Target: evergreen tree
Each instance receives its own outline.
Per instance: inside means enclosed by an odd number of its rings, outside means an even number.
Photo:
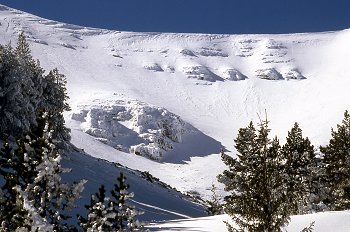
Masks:
[[[66,80],[64,75],[59,73],[58,69],[54,69],[47,74],[44,78],[43,101],[41,105],[42,110],[48,113],[48,120],[50,124],[51,128],[50,129],[54,131],[52,135],[54,139],[64,142],[70,142],[70,130],[64,126],[65,120],[64,122],[63,112],[71,110],[67,102],[69,98],[67,94],[66,84]]]
[[[72,185],[61,182],[59,174],[65,171],[60,165],[60,157],[51,141],[51,135],[48,130],[48,125],[45,118],[38,119],[38,127],[32,130],[32,133],[24,138],[18,140],[16,149],[13,151],[7,143],[1,151],[0,167],[1,173],[6,183],[2,186],[2,193],[0,207],[6,209],[14,205],[14,210],[4,210],[0,212],[1,223],[8,228],[19,228],[25,225],[33,230],[46,231],[50,228],[57,231],[64,231],[69,228],[66,223],[67,217],[64,212],[74,206],[73,202],[79,195],[83,188],[85,181],[81,181]],[[9,220],[14,214],[17,218],[16,221]]]
[[[0,195],[0,231],[14,231],[19,228],[30,230],[32,222],[29,216],[29,212],[25,209],[23,200],[20,195],[15,188],[18,182],[17,175],[17,171],[13,167],[17,160],[13,160],[13,150],[6,141],[4,145],[0,152],[0,173],[2,177],[2,181],[5,183],[1,186]]]
[[[36,119],[41,116],[41,112],[37,110],[42,100],[42,76],[44,72],[40,65],[39,61],[35,61],[32,57],[30,49],[23,31],[18,35],[17,45],[14,51],[18,65],[16,68],[18,71],[19,79],[18,85],[20,85],[20,90],[24,101],[21,102],[21,108],[23,112],[21,121],[26,123],[22,134],[17,135],[22,135],[29,132],[30,128],[36,125]]]
[[[25,111],[28,108],[26,99],[23,93],[23,89],[24,83],[18,68],[19,67],[19,63],[10,45],[6,46],[1,46],[0,49],[0,133],[4,138],[4,135],[8,135],[12,134],[17,135],[24,130],[28,130],[29,121],[25,116],[27,115]]]
[[[113,224],[109,222],[115,218],[115,214],[112,208],[108,202],[109,198],[105,196],[106,191],[104,185],[100,185],[99,192],[91,196],[90,206],[89,204],[84,207],[88,210],[88,214],[86,219],[80,216],[78,216],[81,225],[84,231],[113,231]]]
[[[316,178],[317,178],[315,171],[316,163],[314,148],[308,138],[303,138],[301,129],[296,122],[290,132],[288,132],[288,136],[286,139],[286,144],[282,148],[282,155],[285,164],[283,172],[284,172],[287,189],[288,200],[293,214],[299,214],[306,212],[312,208],[310,205],[316,190],[314,187],[317,182]]]
[[[51,71],[44,77],[44,71],[40,66],[40,62],[33,59],[23,31],[19,36],[16,48],[14,50],[10,45],[4,46],[0,46],[0,135],[5,138],[11,135],[17,137],[23,136],[29,132],[31,128],[36,126],[36,119],[41,116],[41,112],[48,112],[48,121],[53,131],[52,137],[57,141],[63,141],[66,143],[70,141],[69,130],[64,125],[63,111],[70,110],[69,106],[67,103],[68,98],[65,85],[66,81],[63,75],[59,73],[57,69]]]
[[[223,208],[221,204],[220,203],[219,197],[217,193],[217,189],[215,185],[213,183],[210,190],[211,190],[212,195],[211,196],[211,199],[206,201],[206,202],[208,206],[207,211],[209,216],[210,215],[218,215],[223,213]]]
[[[350,209],[350,115],[348,111],[345,111],[344,116],[342,123],[337,125],[337,130],[332,129],[331,134],[331,138],[328,145],[323,147],[321,145],[320,150],[324,155],[324,159],[327,181],[328,185],[329,183],[330,195],[328,201],[329,207],[334,210],[339,210]]]
[[[132,198],[133,194],[128,192],[129,185],[125,183],[127,178],[121,172],[120,175],[117,179],[118,182],[114,185],[114,189],[111,192],[111,198],[107,197],[105,193],[105,189],[103,185],[99,188],[99,192],[91,196],[91,200],[90,205],[86,205],[85,207],[88,211],[86,219],[79,214],[78,217],[80,224],[85,231],[138,231],[142,229],[141,223],[134,217],[140,214],[133,206],[128,204],[128,199]]]
[[[270,130],[268,127],[268,121],[261,122],[258,132],[251,121],[247,128],[241,128],[238,133],[235,143],[238,159],[230,157],[222,152],[222,159],[229,169],[224,171],[218,178],[219,182],[225,184],[225,190],[231,193],[225,197],[225,202],[224,209],[232,218],[235,223],[239,226],[241,231],[245,230],[252,231],[281,231],[281,227],[288,224],[290,212],[288,205],[284,177],[282,172],[283,168],[280,156],[280,146],[277,138],[270,140],[268,137]],[[237,230],[227,223],[229,231]]]

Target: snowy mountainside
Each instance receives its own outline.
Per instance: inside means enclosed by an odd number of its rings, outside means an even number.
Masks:
[[[86,179],[85,189],[81,197],[77,202],[78,205],[83,206],[89,204],[91,195],[97,192],[101,184],[105,186],[108,194],[120,173],[121,172],[127,177],[126,181],[130,186],[129,191],[135,193],[130,203],[136,206],[139,211],[143,212],[139,219],[147,222],[169,220],[180,219],[204,216],[207,215],[205,209],[202,205],[191,202],[191,199],[185,196],[171,188],[144,173],[136,171],[98,159],[96,159],[80,152],[74,152],[65,157],[62,161],[63,165],[72,169],[72,172],[64,175],[63,178],[69,181],[75,181],[81,179]],[[83,216],[84,212],[80,212],[81,208],[73,210],[71,214],[74,215],[78,213]]]
[[[72,143],[92,156],[121,164],[133,169],[149,172],[163,181],[183,192],[197,192],[204,197],[211,193],[209,189],[212,183],[217,185],[216,176],[225,168],[220,158],[219,152],[222,147],[234,154],[233,140],[239,128],[246,126],[251,119],[256,123],[266,110],[268,118],[271,122],[272,134],[278,135],[282,142],[295,121],[299,122],[304,133],[316,146],[327,143],[330,135],[330,129],[340,122],[344,109],[350,109],[349,97],[350,73],[348,69],[348,58],[350,54],[350,30],[320,33],[279,35],[219,35],[123,32],[89,28],[51,21],[2,6],[0,10],[0,44],[15,43],[18,33],[23,30],[27,35],[34,57],[40,59],[42,66],[47,70],[57,67],[67,78],[67,85],[72,111],[66,113],[66,123],[72,130]],[[148,107],[158,113],[155,120],[162,120],[161,112],[168,112],[167,117],[175,119],[175,127],[185,131],[181,141],[170,141],[174,149],[166,151],[163,160],[155,161],[133,154],[132,146],[144,144],[155,150],[160,149],[148,138],[159,135],[160,128],[149,125],[147,119],[133,124],[133,116],[117,121],[114,128],[104,122],[100,117],[110,117],[117,108],[118,113],[129,112]],[[146,128],[146,134],[137,132],[136,127]],[[91,119],[91,109],[100,113]],[[116,138],[110,132],[117,129]],[[97,124],[91,123],[98,118]],[[170,142],[165,136],[163,140]],[[132,103],[127,103],[131,99]]]

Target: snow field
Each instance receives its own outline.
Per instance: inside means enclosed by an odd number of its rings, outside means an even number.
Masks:
[[[234,156],[235,152],[233,140],[239,128],[247,126],[250,121],[259,122],[259,118],[265,118],[265,110],[272,129],[271,136],[277,135],[282,143],[293,123],[297,122],[316,147],[327,143],[330,137],[330,129],[340,122],[344,111],[350,108],[350,83],[348,61],[350,54],[350,30],[320,33],[280,35],[216,35],[120,32],[80,27],[47,20],[5,7],[0,7],[0,44],[15,40],[22,29],[27,35],[34,57],[39,59],[46,71],[57,67],[66,77],[72,112],[66,112],[66,123],[72,130],[72,143],[94,157],[121,164],[130,168],[149,172],[156,177],[181,191],[209,198],[211,183],[215,184],[222,190],[222,186],[217,183],[216,176],[225,169],[219,154],[221,147]],[[349,231],[346,217],[348,212],[329,213],[306,216],[294,216],[290,228],[299,230],[298,225],[292,226],[299,220],[309,223],[309,219],[316,219],[315,231]],[[218,225],[218,231],[225,226],[220,224],[221,216],[193,222],[209,226]],[[98,174],[89,173],[93,168],[86,163],[87,175],[94,175],[98,179],[104,179]],[[171,126],[167,133],[159,123],[165,120]],[[320,222],[326,217],[331,228]],[[152,160],[131,153],[138,153],[157,160]],[[160,136],[164,144],[154,143]],[[180,221],[175,227],[183,228]],[[109,173],[102,173],[110,180]]]

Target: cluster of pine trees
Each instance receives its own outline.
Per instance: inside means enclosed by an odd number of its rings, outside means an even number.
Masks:
[[[222,152],[222,160],[229,168],[218,176],[218,180],[225,185],[225,190],[230,193],[225,198],[224,211],[232,216],[233,221],[244,231],[282,231],[282,227],[289,223],[290,215],[309,213],[325,210],[343,210],[350,209],[350,115],[346,110],[342,123],[337,126],[337,130],[332,130],[332,136],[328,145],[320,148],[320,153],[316,151],[308,138],[303,136],[301,128],[296,122],[288,134],[285,145],[281,145],[277,137],[269,138],[270,131],[267,120],[261,121],[257,129],[252,122],[245,128],[240,129],[235,140],[235,147],[237,151],[237,159]],[[241,231],[234,228],[227,222],[228,230],[233,231]]]
[[[0,231],[137,231],[143,227],[135,217],[140,213],[132,206],[127,204],[127,200],[133,196],[129,191],[125,176],[121,174],[111,193],[107,195],[103,185],[97,194],[92,195],[90,204],[79,210],[85,216],[77,215],[75,221],[68,212],[76,206],[75,201],[83,190],[86,180],[82,180],[72,183],[64,183],[61,179],[61,173],[71,171],[60,166],[62,148],[66,148],[70,139],[69,131],[64,124],[63,111],[69,110],[64,76],[55,69],[45,75],[40,63],[32,58],[28,43],[26,41],[24,33],[20,33],[17,46],[14,50],[10,45],[0,46],[0,141],[3,141],[3,147],[0,151]]]
[[[61,155],[52,141],[52,130],[48,130],[49,126],[46,117],[40,117],[37,126],[26,136],[17,140],[15,145],[5,142],[3,147],[0,151],[0,187],[0,231],[98,231],[137,231],[143,227],[136,217],[139,213],[134,207],[128,204],[127,200],[133,196],[129,191],[125,176],[121,173],[111,193],[111,198],[107,195],[104,186],[100,187],[99,192],[92,196],[90,204],[79,210],[86,216],[77,215],[76,219],[77,223],[69,223],[73,216],[69,214],[71,209],[76,208],[75,201],[83,190],[86,180],[82,180],[72,183],[64,183],[61,179],[60,173],[71,171],[60,166]]]
[[[39,61],[33,59],[30,49],[23,32],[19,35],[16,49],[9,44],[5,46],[0,45],[0,134],[3,140],[10,136],[22,136],[29,132],[31,128],[37,126],[37,120],[43,112],[47,112],[47,119],[51,127],[54,131],[52,137],[64,143],[70,140],[69,130],[64,124],[63,111],[70,110],[69,106],[66,101],[68,99],[66,87],[65,88],[66,81],[64,75],[60,74],[57,69],[52,70],[45,76],[44,71],[41,67]]]

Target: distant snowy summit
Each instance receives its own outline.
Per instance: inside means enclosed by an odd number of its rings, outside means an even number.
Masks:
[[[206,82],[225,81],[239,81],[251,78],[260,78],[266,80],[301,80],[307,78],[294,60],[294,50],[298,51],[306,44],[315,42],[309,34],[296,35],[297,39],[287,35],[216,35],[194,34],[146,33],[121,32],[90,28],[52,21],[38,17],[0,5],[0,17],[1,21],[0,30],[2,34],[0,41],[6,43],[21,31],[25,31],[29,41],[37,47],[63,47],[67,49],[78,50],[90,49],[92,47],[103,49],[115,60],[115,66],[120,68],[131,65],[152,72],[166,73],[165,75],[176,73],[188,78]],[[92,40],[96,44],[91,44]]]

